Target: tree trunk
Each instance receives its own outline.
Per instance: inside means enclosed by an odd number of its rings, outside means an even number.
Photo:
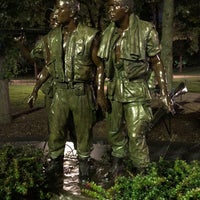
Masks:
[[[4,124],[12,122],[11,121],[10,104],[9,95],[9,91],[8,80],[3,80],[3,71],[2,62],[2,58],[0,58],[0,124]]]
[[[173,26],[174,8],[174,0],[164,0],[163,8],[162,21],[162,36],[161,43],[162,47],[161,56],[163,63],[166,69],[168,84],[168,88],[170,91],[172,87],[173,75]]]
[[[4,124],[9,123],[11,122],[10,105],[9,97],[9,93],[8,90],[9,92],[8,81],[6,80],[0,80],[0,124]]]

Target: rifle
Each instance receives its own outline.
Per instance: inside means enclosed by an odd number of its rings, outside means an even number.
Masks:
[[[175,100],[175,98],[184,94],[188,92],[188,91],[187,87],[186,87],[184,82],[181,82],[175,89],[170,92],[170,96],[173,102],[176,103]]]
[[[167,113],[166,109],[164,107],[160,107],[160,109],[159,107],[155,113],[154,112],[153,118],[149,125],[150,130],[151,129],[162,119],[163,119],[163,121],[169,136],[171,136],[171,114],[169,113]],[[169,95],[172,102],[172,105],[179,105],[176,102],[176,97],[180,96],[188,92],[188,90],[184,82],[181,82],[175,89],[171,91]],[[168,115],[169,119],[169,126],[167,126],[167,124],[165,120],[164,121],[164,116],[165,116]]]

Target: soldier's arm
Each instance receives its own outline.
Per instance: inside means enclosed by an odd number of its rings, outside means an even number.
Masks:
[[[97,98],[97,102],[100,106],[102,110],[104,113],[109,110],[109,105],[108,101],[105,96],[104,91],[104,82],[105,80],[104,67],[103,63],[100,57],[97,56],[97,54],[99,46],[100,39],[98,33],[94,39],[92,46],[92,59],[95,64],[97,68],[96,75],[96,82]]]
[[[27,102],[31,108],[32,108],[34,104],[37,99],[38,95],[38,91],[42,85],[42,84],[46,82],[46,81],[49,77],[50,75],[48,70],[45,66],[41,71],[36,82],[32,92],[28,99],[28,102]]]
[[[25,46],[24,41],[25,40],[24,36],[18,36],[20,37],[15,37],[14,39],[18,47],[23,58],[24,58],[31,64],[35,63],[34,62],[34,59],[31,57],[30,50]]]
[[[155,74],[155,77],[157,81],[161,91],[161,98],[166,107],[170,112],[174,113],[174,111],[171,99],[168,92],[167,84],[166,73],[162,62],[159,56],[160,55],[156,55],[152,57],[150,57],[150,59],[151,65],[153,70]]]

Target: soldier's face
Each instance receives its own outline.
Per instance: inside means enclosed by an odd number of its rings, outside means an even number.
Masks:
[[[51,28],[56,28],[54,27],[58,26],[57,18],[58,12],[57,8],[52,14],[51,12],[50,18],[50,22]]]
[[[121,21],[123,19],[127,12],[126,11],[127,8],[124,5],[123,7],[122,1],[124,0],[109,0],[108,3],[108,13],[111,21],[116,22]]]
[[[71,21],[72,17],[72,11],[69,5],[69,3],[68,5],[66,1],[59,0],[61,1],[58,1],[57,6],[57,20],[59,24],[65,24]]]

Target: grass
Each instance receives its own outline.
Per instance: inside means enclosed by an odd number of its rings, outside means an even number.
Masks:
[[[10,101],[11,107],[11,112],[19,112],[20,110],[24,110],[29,108],[27,102],[28,98],[32,91],[33,87],[33,85],[10,85],[9,88]],[[44,106],[44,94],[40,91],[39,90],[38,97],[38,98],[35,104],[35,106]]]
[[[174,80],[172,86],[173,84],[173,88],[176,88],[180,82],[184,82],[188,90],[188,92],[195,93],[200,93],[200,77],[199,79],[189,78],[183,78],[179,79],[176,79]]]
[[[200,93],[200,73],[200,67],[185,67],[182,72],[179,72],[179,71],[175,69],[174,71],[174,75],[180,75],[183,77],[181,78],[177,78],[173,80],[173,84],[172,84],[174,88],[181,82],[184,82],[189,92],[196,93]],[[194,77],[188,77],[189,76],[194,76]],[[198,76],[199,76],[199,77],[195,77],[195,76]]]
[[[12,113],[14,110],[14,112],[26,109],[28,108],[27,101],[28,98],[32,91],[33,87],[33,85],[10,85],[9,89],[10,95],[11,109]],[[179,72],[176,68],[176,71],[173,73],[176,75],[183,75],[183,78],[174,79],[173,82],[173,88],[175,88],[179,83],[183,81],[186,85],[187,88],[189,92],[200,93],[200,78],[193,77],[191,78],[186,77],[186,75],[199,75],[200,77],[200,67],[194,67],[196,68],[189,67],[187,67],[183,69],[183,72]],[[44,105],[44,94],[40,91],[39,90],[38,97],[38,98],[35,104],[35,108],[37,106],[39,106],[39,107]]]

